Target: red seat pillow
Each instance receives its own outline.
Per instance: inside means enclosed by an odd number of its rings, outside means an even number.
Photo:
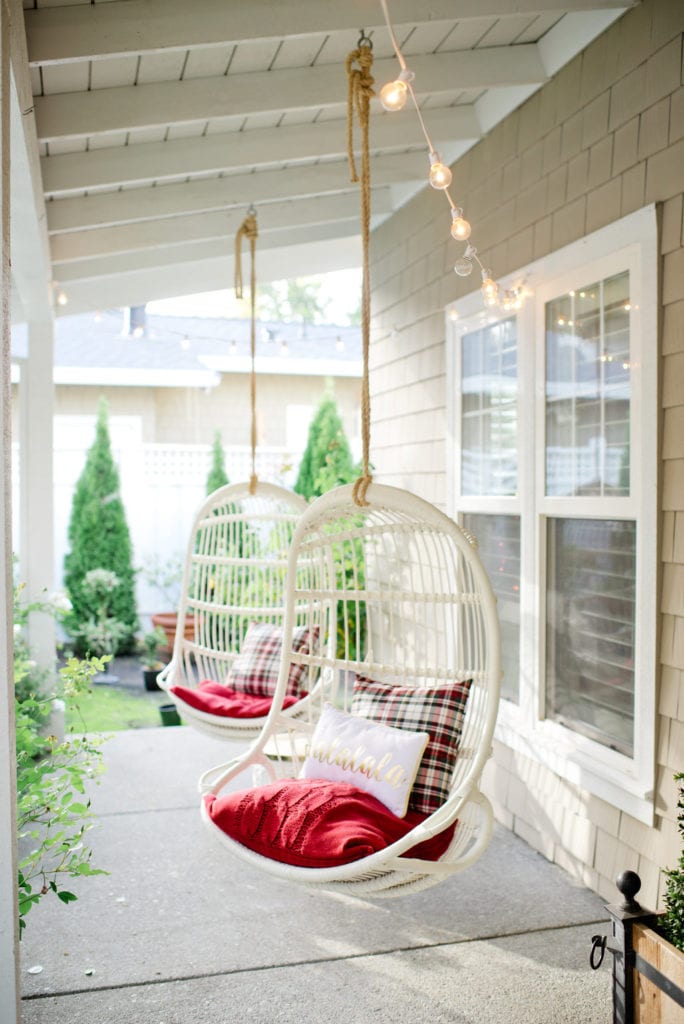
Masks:
[[[227,835],[249,849],[270,859],[300,867],[315,868],[333,867],[352,862],[376,853],[404,836],[425,817],[412,811],[404,819],[396,816],[374,797],[349,784],[319,779],[286,779],[248,790],[204,797],[206,809],[212,822]],[[406,856],[436,861],[449,847],[454,831],[452,827],[411,849]]]
[[[272,696],[263,697],[239,692],[214,681],[204,680],[196,689],[180,686],[171,687],[170,692],[192,708],[221,718],[240,718],[245,719],[263,717],[269,713],[272,702]],[[286,708],[297,702],[297,698],[293,696],[285,696],[282,707]]]

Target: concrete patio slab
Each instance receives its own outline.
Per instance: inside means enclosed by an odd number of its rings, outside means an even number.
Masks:
[[[272,1021],[447,1021],[606,1024],[610,1020],[608,967],[594,974],[587,965],[591,935],[605,928],[606,915],[600,900],[505,830],[499,828],[488,851],[475,867],[426,892],[377,902],[341,894],[320,894],[282,882],[230,858],[201,825],[196,780],[205,768],[231,757],[240,747],[208,739],[186,728],[118,732],[106,743],[107,774],[92,796],[99,827],[91,834],[95,865],[109,869],[110,875],[84,880],[72,906],[48,899],[30,913],[23,945],[24,1021],[56,1024],[103,1020],[116,1024],[193,1022]],[[26,973],[35,964],[44,968],[39,974]]]

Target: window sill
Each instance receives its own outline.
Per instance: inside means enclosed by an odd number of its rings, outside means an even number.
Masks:
[[[494,737],[505,746],[537,762],[568,782],[593,795],[650,827],[654,825],[654,807],[653,780],[637,774],[635,761],[550,721],[539,721],[532,725],[524,721],[520,708],[503,700]]]

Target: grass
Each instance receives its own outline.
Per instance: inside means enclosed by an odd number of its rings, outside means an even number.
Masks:
[[[159,705],[170,702],[167,694],[160,691],[133,691],[122,689],[106,684],[95,684],[87,695],[80,699],[79,704],[81,715],[71,709],[67,709],[66,722],[67,730],[73,727],[76,731],[83,730],[83,723],[89,732],[107,732],[156,726],[160,726]]]

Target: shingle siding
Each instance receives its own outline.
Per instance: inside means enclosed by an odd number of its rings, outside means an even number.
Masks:
[[[657,701],[656,745],[658,761],[654,828],[649,828],[498,742],[484,778],[498,819],[608,899],[615,898],[615,873],[630,866],[642,875],[644,903],[654,905],[662,893],[661,869],[677,857],[675,769],[684,770],[684,369],[684,84],[683,63],[684,4],[677,0],[645,0],[619,20],[453,166],[453,193],[474,225],[473,239],[486,263],[501,277],[651,202],[662,204],[662,322],[661,353],[662,406],[660,559],[662,570],[660,605],[661,666],[656,673]],[[409,486],[440,504],[446,504],[445,430],[444,305],[473,290],[472,280],[459,280],[451,270],[457,249],[448,237],[448,212],[441,198],[427,188],[372,235],[374,448],[377,479]]]

